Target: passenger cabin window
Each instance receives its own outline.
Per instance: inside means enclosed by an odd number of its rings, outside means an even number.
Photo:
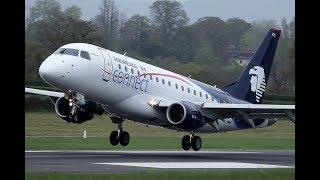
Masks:
[[[118,66],[119,70],[121,70],[121,65],[119,63]]]
[[[131,73],[134,74],[134,71],[131,67]]]
[[[214,101],[213,95],[211,98],[212,101]]]
[[[206,99],[208,99],[208,94],[205,95]]]
[[[194,92],[194,95],[196,95],[196,90],[192,91]]]
[[[188,93],[190,93],[190,88],[187,88]]]
[[[162,83],[165,84],[165,80],[163,79],[162,78]]]
[[[181,86],[182,91],[184,91],[184,86]]]
[[[152,80],[152,75],[150,75],[150,80]]]
[[[169,81],[168,80],[168,85],[171,86],[171,82]]]
[[[200,97],[202,97],[202,92],[199,92]]]
[[[158,82],[159,81],[157,76],[156,78],[156,82]]]
[[[176,83],[175,85],[176,89],[178,89],[178,85]]]
[[[127,73],[127,66],[125,66],[125,70]]]
[[[80,51],[76,49],[66,48],[61,48],[61,50],[59,50],[58,49],[57,54],[70,55],[74,56],[78,56],[79,52]]]
[[[88,60],[91,60],[90,57],[89,53],[86,51],[81,51],[80,55],[83,59],[84,58]]]

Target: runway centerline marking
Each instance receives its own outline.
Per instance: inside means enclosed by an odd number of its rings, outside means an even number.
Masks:
[[[96,162],[98,163],[92,163],[90,164],[101,165],[110,165],[123,166],[144,167],[151,168],[172,169],[208,169],[212,168],[219,169],[217,168],[223,169],[236,168],[293,168],[293,166],[272,165],[266,164],[243,163],[235,162],[136,162],[116,163],[100,163]]]

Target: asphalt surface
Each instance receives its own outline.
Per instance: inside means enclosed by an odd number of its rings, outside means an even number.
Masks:
[[[294,168],[294,164],[295,152],[292,150],[273,150],[233,151],[225,150],[209,151],[199,151],[197,152],[189,151],[110,151],[88,150],[52,151],[25,151],[25,168],[27,172],[58,172],[81,173],[113,173],[136,172],[142,172],[148,170],[183,170],[190,169],[195,170],[212,169],[265,168]]]

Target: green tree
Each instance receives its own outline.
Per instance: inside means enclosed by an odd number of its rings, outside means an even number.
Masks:
[[[209,45],[212,49],[212,50],[216,57],[220,59],[225,59],[225,52],[226,52],[229,45],[227,31],[227,27],[224,21],[217,17],[203,17],[205,18],[201,18],[195,23],[190,27],[199,41]]]
[[[281,32],[284,39],[287,40],[288,40],[289,36],[289,30],[290,32],[289,28],[289,24],[287,22],[286,18],[284,18],[281,20],[281,24],[282,32]]]
[[[31,23],[41,20],[52,21],[61,16],[62,16],[61,6],[59,2],[56,0],[36,0],[35,4],[30,9],[30,17],[28,18],[28,22]]]
[[[145,33],[149,32],[151,30],[151,26],[149,20],[146,16],[134,15],[124,24],[123,32],[123,36],[128,40],[132,41],[136,41],[140,39],[142,34]]]
[[[121,37],[123,38],[122,40],[124,41],[127,46],[127,48],[129,48],[135,51],[139,54],[145,57],[149,58],[153,58],[163,52],[153,36],[154,32],[154,29],[146,16],[134,15],[124,24],[124,26]]]
[[[55,51],[59,47],[68,43],[79,42],[84,42],[91,43],[96,42],[96,26],[93,25],[93,23],[86,21],[80,19],[81,11],[77,6],[73,6],[69,7],[63,12],[61,10],[61,6],[57,1],[51,0],[38,0],[36,4],[31,8],[30,13],[30,19],[34,19],[26,26],[26,37],[28,40],[36,42],[40,44],[51,52]],[[47,11],[49,5],[54,5],[54,11]]]
[[[164,51],[164,55],[168,56],[172,56],[184,62],[192,61],[199,47],[199,43],[191,29],[187,27],[184,27],[179,29],[173,37],[171,41],[167,45],[163,47]]]
[[[65,17],[71,19],[76,20],[80,20],[80,19],[82,15],[81,9],[78,6],[74,5],[70,7],[69,7],[64,10],[64,13]]]
[[[211,64],[217,61],[215,56],[214,55],[212,50],[209,45],[205,44],[198,50],[198,51],[194,58],[196,63],[203,64]]]
[[[176,32],[176,30],[186,25],[188,21],[188,18],[186,13],[182,8],[182,7],[181,3],[175,0],[158,0],[153,3],[150,7],[151,13],[154,23],[154,24],[157,28],[160,34],[161,39],[165,41],[168,40],[172,39],[173,36]]]
[[[229,65],[225,66],[225,69],[226,75],[227,73],[230,78],[230,79],[237,80],[235,79],[239,76],[243,69],[244,68],[237,63],[230,63],[232,64],[227,64]]]
[[[41,63],[49,54],[48,50],[42,47],[41,44],[27,40],[26,42],[25,40],[25,83],[28,85],[37,85],[41,84],[41,80],[38,74],[38,69]]]
[[[95,21],[99,29],[98,34],[99,32],[100,45],[105,48],[113,50],[116,50],[118,45],[119,33],[119,12],[114,0],[102,0],[102,3],[99,8],[100,13],[95,17]]]
[[[231,18],[226,21],[227,30],[227,34],[230,45],[233,45],[235,50],[240,50],[241,44],[242,43],[241,38],[244,34],[248,32],[251,26],[249,23],[242,19],[238,18]]]
[[[295,18],[293,18],[293,19],[289,24],[289,32],[290,30],[289,37],[291,39],[295,39]]]
[[[245,44],[245,47],[242,49],[246,49],[251,51],[256,50],[259,45],[263,39],[270,28],[275,27],[276,27],[276,21],[274,20],[263,20],[261,21],[253,21],[253,22],[250,29],[242,38],[243,44]]]

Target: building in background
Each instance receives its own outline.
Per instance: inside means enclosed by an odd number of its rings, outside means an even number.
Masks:
[[[235,62],[242,66],[246,66],[247,65],[254,54],[254,51],[227,51],[226,54],[227,58],[229,62]]]

